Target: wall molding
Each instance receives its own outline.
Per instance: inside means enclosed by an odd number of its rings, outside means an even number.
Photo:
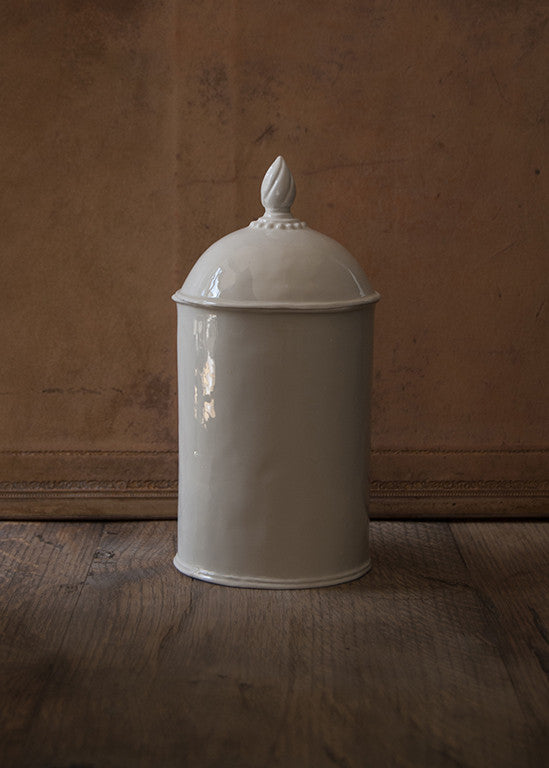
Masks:
[[[96,480],[73,480],[65,481],[57,480],[12,482],[6,481],[0,482],[0,499],[12,499],[101,498],[177,498],[177,480],[152,480],[138,479],[132,480],[100,481]],[[502,497],[517,498],[534,496],[549,498],[549,481],[528,481],[522,482],[501,480],[484,482],[478,481],[372,481],[370,485],[370,495],[371,499],[384,498],[459,497]]]
[[[177,450],[170,449],[162,450],[83,450],[61,449],[45,449],[43,450],[0,450],[0,455],[17,457],[22,456],[57,456],[61,457],[68,456],[108,456],[112,455],[129,456],[145,456],[168,455],[177,455]]]
[[[507,448],[375,448],[371,451],[373,455],[399,455],[403,454],[418,455],[457,454],[455,455],[469,454],[474,455],[479,454],[483,455],[490,454],[498,455],[505,454],[549,454],[549,448],[523,447],[509,447]],[[0,455],[15,456],[38,456],[42,455],[63,456],[87,456],[110,455],[132,456],[157,455],[177,455],[178,451],[174,449],[151,450],[147,449],[139,450],[111,449],[82,450],[78,449],[30,449],[26,450],[0,450]]]
[[[502,449],[386,448],[372,450],[371,460],[371,516],[379,518],[408,518],[549,517],[549,449],[511,447]],[[0,451],[0,519],[91,519],[174,518],[177,510],[177,450],[98,450],[47,449],[39,450]]]

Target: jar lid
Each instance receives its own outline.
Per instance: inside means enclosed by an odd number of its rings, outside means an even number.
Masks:
[[[206,250],[195,264],[181,288],[172,298],[178,303],[224,308],[305,311],[336,311],[376,302],[381,298],[373,289],[359,264],[344,247],[331,238],[312,229],[292,215],[291,206],[295,197],[295,182],[283,157],[279,156],[265,174],[261,187],[261,200],[265,210],[264,215],[246,227],[221,238]]]

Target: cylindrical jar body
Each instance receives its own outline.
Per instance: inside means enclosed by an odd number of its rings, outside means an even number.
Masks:
[[[178,549],[175,563],[179,570],[194,577],[234,586],[288,588],[336,584],[359,576],[369,569],[366,471],[369,452],[369,423],[374,304],[336,311],[271,311],[200,306],[178,303],[179,469]]]

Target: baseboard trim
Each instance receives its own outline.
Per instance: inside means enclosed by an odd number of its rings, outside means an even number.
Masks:
[[[177,482],[172,480],[125,481],[104,482],[80,480],[76,481],[39,481],[8,483],[0,483],[0,519],[24,519],[33,520],[72,519],[85,520],[108,519],[175,519],[177,512]],[[532,517],[549,519],[549,482],[488,481],[375,481],[371,483],[370,514],[373,519],[454,518]]]
[[[0,500],[69,498],[74,499],[97,498],[177,498],[177,480],[118,480],[114,481],[78,480],[76,481],[36,481],[0,482]],[[488,481],[446,481],[372,481],[370,485],[370,494],[372,499],[394,498],[398,499],[427,497],[431,498],[468,497],[479,498],[501,497],[514,498],[549,497],[549,482],[541,481],[508,481],[504,480]]]
[[[514,517],[549,517],[549,453],[546,449],[509,447],[504,449],[378,448],[371,452],[371,517],[380,519]],[[177,507],[177,452],[172,450],[0,450],[0,519],[54,519],[163,519],[176,517]]]

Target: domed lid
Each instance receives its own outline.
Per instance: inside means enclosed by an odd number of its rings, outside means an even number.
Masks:
[[[295,186],[293,178],[283,158],[279,156],[267,171],[261,186],[261,200],[265,209],[264,215],[246,227],[221,238],[206,250],[195,264],[181,288],[173,297],[176,302],[204,306],[250,309],[287,310],[300,311],[337,310],[378,301],[380,295],[374,291],[361,267],[346,249],[334,240],[312,229],[293,216],[290,209],[295,197]]]

